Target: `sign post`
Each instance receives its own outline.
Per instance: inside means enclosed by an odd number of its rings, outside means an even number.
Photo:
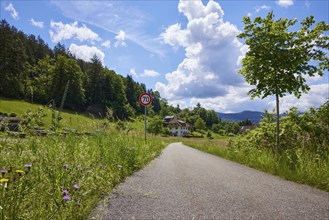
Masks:
[[[146,131],[147,125],[146,123],[147,109],[146,107],[152,103],[152,96],[148,93],[142,93],[141,95],[140,93],[139,100],[140,104],[144,106],[144,136],[146,142]]]

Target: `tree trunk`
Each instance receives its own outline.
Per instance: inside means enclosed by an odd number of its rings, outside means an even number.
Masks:
[[[276,94],[276,144],[275,153],[278,153],[279,145],[280,147],[279,133],[280,131],[279,126],[279,122],[280,118],[278,117],[280,117],[279,112],[279,96],[280,95]]]

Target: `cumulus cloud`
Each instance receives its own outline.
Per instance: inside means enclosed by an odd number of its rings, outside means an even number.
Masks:
[[[111,44],[109,40],[105,41],[100,45],[102,46],[109,49],[111,48]]]
[[[125,41],[126,39],[126,35],[124,31],[122,30],[120,30],[118,34],[115,37],[116,41],[114,45],[116,47],[126,47],[127,45]]]
[[[71,44],[69,48],[69,51],[77,57],[87,62],[91,60],[91,58],[95,55],[100,59],[103,64],[104,64],[104,61],[105,55],[101,50],[94,46],[81,45],[81,46],[75,44]]]
[[[177,23],[177,24],[172,25],[165,30],[166,31],[159,36],[162,38],[164,43],[168,44],[174,47],[183,46],[188,46],[188,37],[189,31],[187,30],[181,30],[181,25]]]
[[[99,41],[101,40],[97,33],[94,32],[88,28],[84,24],[80,27],[78,26],[78,22],[74,22],[70,24],[64,24],[61,22],[55,22],[52,20],[50,24],[51,28],[51,30],[49,31],[52,42],[56,43],[61,41],[64,40],[71,39],[73,38],[79,40],[80,42],[87,41]]]
[[[307,93],[302,95],[300,99],[297,99],[294,95],[290,95],[290,94],[281,98],[280,103],[280,112],[284,112],[288,110],[292,107],[296,107],[301,111],[305,111],[309,109],[310,107],[315,106],[321,106],[325,101],[329,99],[329,84],[319,84],[317,85],[311,85],[310,87],[310,91]],[[270,102],[270,103],[273,108],[275,108],[275,100],[274,100]]]
[[[182,47],[185,51],[185,59],[180,63],[175,71],[166,74],[167,83],[158,82],[155,87],[163,96],[169,100],[192,98],[212,98],[225,95],[230,92],[229,86],[238,86],[244,81],[241,75],[237,74],[241,60],[244,55],[246,48],[237,40],[236,36],[239,32],[236,26],[223,20],[224,13],[218,2],[210,1],[205,5],[200,1],[180,1],[178,7],[179,12],[183,13],[188,18],[188,23],[185,28],[180,24],[174,24],[168,27],[160,36],[164,43],[168,44],[173,47]]]
[[[43,28],[44,26],[44,22],[40,21],[35,21],[33,18],[30,20],[31,24],[32,25],[39,28]]]
[[[5,11],[9,11],[13,19],[17,20],[19,19],[19,15],[15,8],[14,7],[12,3],[11,3],[5,7]]]
[[[160,75],[159,73],[153,70],[151,70],[145,69],[144,72],[139,76],[144,77],[156,77]]]
[[[282,7],[287,8],[290,6],[291,6],[295,3],[294,2],[293,0],[280,0],[276,1],[276,4]]]

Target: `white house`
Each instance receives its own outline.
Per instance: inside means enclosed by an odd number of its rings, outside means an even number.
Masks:
[[[189,134],[192,127],[190,124],[179,119],[175,116],[166,116],[163,120],[165,125],[166,125],[169,130],[170,134],[176,136],[185,136]]]

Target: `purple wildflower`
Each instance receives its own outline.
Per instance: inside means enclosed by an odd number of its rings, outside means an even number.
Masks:
[[[7,170],[3,169],[4,170],[0,170],[0,172],[2,175],[3,177],[4,175],[4,174],[8,172]]]
[[[89,174],[91,171],[89,170],[85,171]]]
[[[66,195],[62,198],[66,201],[72,200],[71,199],[71,197],[67,195]]]
[[[24,165],[25,167],[29,168],[33,167],[32,166],[31,162],[30,164],[26,164]]]
[[[67,164],[65,164],[63,165],[65,169],[69,169],[69,165]]]
[[[68,194],[68,190],[63,190],[62,193],[63,196],[66,196]]]
[[[80,199],[77,203],[77,206],[80,207],[81,206]]]
[[[77,190],[80,188],[78,184],[76,184],[78,183],[74,184],[74,188]]]

